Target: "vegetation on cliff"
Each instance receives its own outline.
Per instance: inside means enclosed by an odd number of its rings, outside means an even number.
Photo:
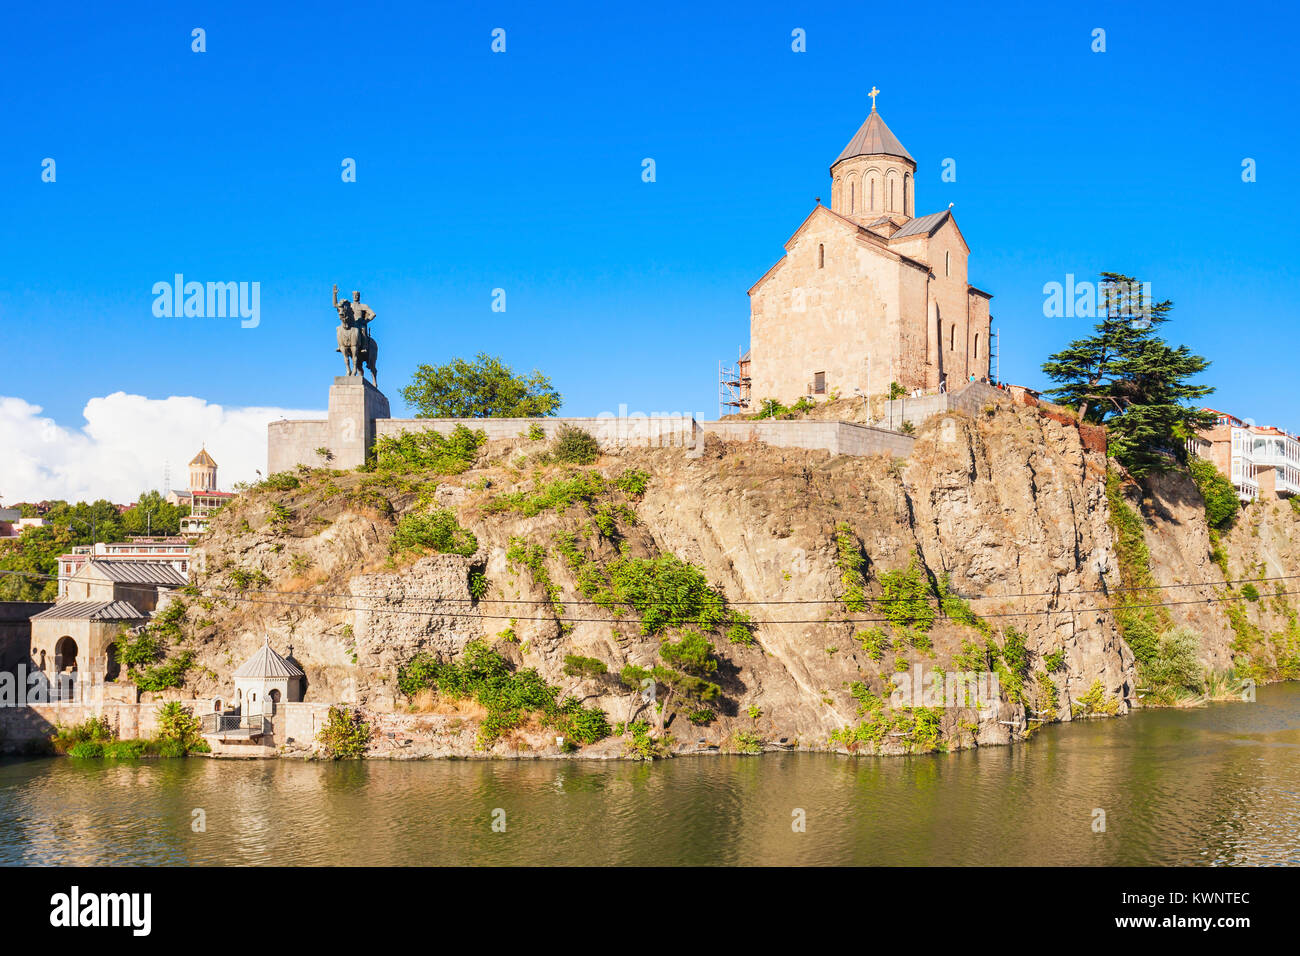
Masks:
[[[1101,273],[1101,285],[1105,295],[1101,316],[1092,336],[1074,341],[1044,362],[1043,370],[1057,386],[1046,394],[1079,411],[1079,420],[1106,425],[1110,453],[1135,477],[1168,469],[1172,463],[1187,458],[1181,437],[1213,423],[1213,415],[1191,404],[1215,391],[1212,386],[1191,384],[1211,363],[1182,345],[1173,348],[1155,334],[1158,327],[1168,321],[1173,305],[1169,300],[1155,302],[1147,298],[1140,280],[1114,273]]]
[[[467,643],[459,660],[444,662],[429,654],[419,654],[398,670],[398,689],[410,699],[423,690],[431,689],[447,700],[473,699],[488,711],[480,725],[478,741],[480,747],[487,748],[504,733],[521,725],[531,716],[538,716],[542,725],[571,740],[584,744],[593,743],[609,735],[610,729],[604,710],[585,707],[573,697],[560,698],[561,689],[546,683],[534,668],[512,670],[508,662],[484,642],[476,640]]]

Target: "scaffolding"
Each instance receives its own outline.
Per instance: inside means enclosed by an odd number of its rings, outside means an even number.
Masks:
[[[1001,384],[1000,365],[1000,331],[992,328],[990,336],[989,358],[992,381],[996,384]]]
[[[719,406],[718,414],[720,418],[727,414],[736,413],[750,408],[750,358],[749,351],[740,352],[736,365],[726,365],[719,360],[718,384]]]

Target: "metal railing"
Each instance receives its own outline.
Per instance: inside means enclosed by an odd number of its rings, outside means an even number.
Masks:
[[[255,713],[250,715],[210,713],[201,716],[201,734],[210,735],[234,732],[245,730],[252,736],[271,734],[271,720],[264,715]]]

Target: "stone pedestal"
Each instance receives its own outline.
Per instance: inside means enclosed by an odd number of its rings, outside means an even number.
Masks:
[[[360,376],[336,376],[329,392],[329,398],[326,446],[335,456],[328,466],[339,469],[353,469],[364,463],[367,453],[373,446],[375,438],[375,419],[390,417],[389,403],[384,394]]]

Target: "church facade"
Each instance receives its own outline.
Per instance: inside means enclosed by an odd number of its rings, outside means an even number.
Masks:
[[[786,243],[785,254],[751,287],[751,343],[748,361],[750,408],[771,397],[787,404],[805,395],[814,398],[886,393],[892,381],[910,390],[954,389],[970,381],[989,381],[990,294],[968,284],[969,248],[951,210],[915,217],[915,162],[875,109],[874,98],[871,114],[831,166],[830,208],[819,202]]]

